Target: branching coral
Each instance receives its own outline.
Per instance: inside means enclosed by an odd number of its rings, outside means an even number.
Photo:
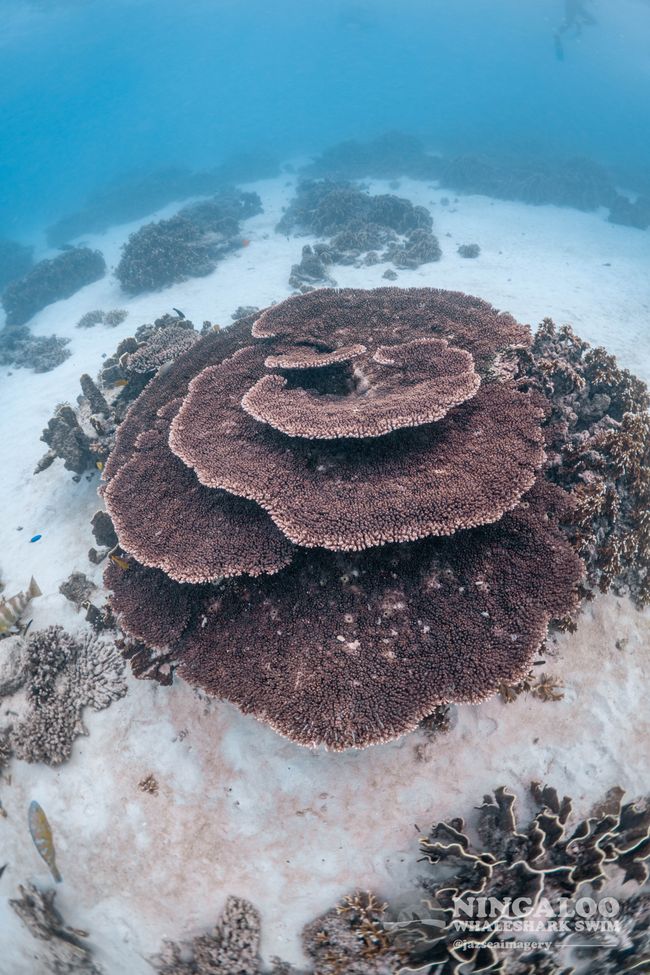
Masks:
[[[104,276],[106,269],[105,261],[100,252],[81,247],[68,250],[52,259],[41,261],[23,277],[9,284],[2,293],[2,303],[5,309],[7,326],[22,325],[40,310],[52,302],[67,298],[84,286],[93,282]]]
[[[566,495],[543,478],[542,405],[493,375],[495,356],[531,342],[528,330],[478,299],[432,289],[381,289],[369,292],[320,290],[271,307],[250,326],[244,319],[227,332],[207,334],[146,388],[122,425],[106,469],[105,501],[125,557],[107,567],[106,580],[124,629],[146,647],[133,650],[140,674],[153,674],[177,660],[184,678],[256,715],[298,742],[344,749],[399,736],[445,702],[476,701],[524,677],[551,621],[574,610],[583,566],[557,527],[566,510]]]
[[[42,761],[54,765],[69,759],[74,738],[86,732],[81,718],[84,707],[101,710],[126,693],[123,660],[115,645],[89,632],[73,638],[60,627],[56,626],[31,634],[25,649],[25,678],[30,709],[26,717],[13,727],[11,737],[16,756],[30,762]]]
[[[628,371],[619,368],[614,358],[601,348],[592,348],[567,326],[558,329],[548,318],[540,327],[529,350],[519,352],[519,386],[540,391],[549,405],[545,427],[549,476],[573,495],[574,507],[566,530],[587,566],[589,582],[606,592],[612,586],[618,593],[627,592],[642,606],[650,601],[650,425],[648,388]]]
[[[54,903],[56,896],[56,890],[42,891],[30,883],[19,887],[20,898],[9,901],[11,907],[36,940],[44,945],[37,947],[37,954],[45,966],[45,970],[50,971],[55,975],[100,975],[100,970],[94,962],[91,950],[84,942],[88,933],[67,926]]]
[[[259,914],[249,902],[235,897],[228,897],[223,912],[212,933],[195,937],[191,944],[178,946],[172,942],[165,943],[161,952],[153,961],[155,969],[162,975],[261,975],[262,965],[259,950],[261,924]]]
[[[213,271],[217,261],[229,251],[242,245],[238,221],[261,211],[258,194],[231,192],[185,208],[169,219],[147,224],[131,235],[123,248],[123,253],[115,273],[125,292],[132,294],[159,289],[191,277],[207,275]]]
[[[54,335],[48,336],[35,336],[26,325],[7,326],[0,333],[0,364],[32,369],[38,373],[46,372],[55,368],[68,358],[71,354],[67,347],[71,340]]]

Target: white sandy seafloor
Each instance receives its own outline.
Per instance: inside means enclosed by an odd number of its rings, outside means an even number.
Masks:
[[[89,737],[76,740],[71,761],[56,769],[13,761],[0,788],[7,819],[0,819],[0,863],[9,862],[0,882],[0,975],[41,975],[40,950],[7,904],[26,878],[46,887],[52,882],[30,839],[25,818],[30,800],[39,800],[52,824],[63,883],[57,887],[57,904],[69,925],[88,930],[97,961],[108,975],[144,975],[163,938],[190,937],[212,926],[230,893],[248,898],[262,911],[264,955],[301,962],[300,927],[354,888],[370,888],[387,898],[400,892],[416,870],[418,830],[447,815],[469,815],[485,793],[504,783],[523,793],[535,778],[573,796],[581,814],[617,783],[637,795],[650,792],[648,684],[650,673],[650,615],[611,595],[598,598],[584,610],[577,633],[562,635],[543,668],[566,684],[563,701],[543,703],[523,695],[507,706],[497,698],[477,707],[460,707],[453,731],[430,741],[420,731],[389,744],[343,754],[304,750],[226,704],[202,700],[180,680],[169,689],[129,677],[129,693],[104,712],[85,712]],[[212,275],[133,299],[124,298],[113,275],[42,311],[30,323],[34,333],[71,336],[72,357],[48,374],[3,369],[0,378],[2,449],[0,568],[7,596],[26,586],[33,572],[45,594],[30,608],[34,629],[57,622],[74,631],[83,623],[57,589],[74,569],[100,582],[101,570],[88,563],[89,520],[96,508],[97,475],[75,484],[60,462],[35,478],[31,472],[46,447],[38,439],[57,402],[76,399],[81,372],[97,373],[102,353],[111,355],[121,337],[177,306],[199,327],[204,319],[227,325],[237,305],[265,305],[289,295],[288,272],[308,238],[286,238],[273,230],[293,190],[293,176],[250,185],[261,194],[265,212],[244,224],[251,245],[222,261]],[[571,323],[582,337],[605,346],[638,375],[650,379],[650,234],[608,224],[601,215],[460,196],[421,182],[402,180],[398,193],[430,207],[443,251],[442,261],[399,273],[396,285],[446,287],[477,294],[534,326],[545,316]],[[130,317],[118,328],[75,329],[76,320],[89,309],[127,307]],[[371,287],[388,284],[379,265],[368,268],[331,268],[339,286]],[[82,239],[103,251],[111,267],[134,224]],[[476,241],[482,248],[478,260],[460,259],[455,247]],[[151,772],[161,784],[158,796],[142,793],[137,783]],[[386,181],[371,181],[371,191],[388,192]]]

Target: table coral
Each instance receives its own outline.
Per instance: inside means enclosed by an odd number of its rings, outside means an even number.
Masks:
[[[227,331],[206,335],[149,385],[128,413],[106,468],[105,501],[124,555],[105,570],[113,607],[126,631],[145,646],[132,650],[140,673],[157,676],[161,659],[166,679],[174,660],[185,679],[255,715],[297,742],[339,749],[386,740],[413,728],[439,704],[479,700],[524,677],[553,620],[566,616],[576,608],[583,566],[560,531],[559,520],[568,515],[567,494],[544,477],[543,423],[546,413],[538,396],[518,390],[511,378],[496,378],[495,363],[503,353],[531,345],[530,331],[476,298],[430,289],[325,290],[290,299]],[[265,385],[280,374],[279,400],[266,396]]]

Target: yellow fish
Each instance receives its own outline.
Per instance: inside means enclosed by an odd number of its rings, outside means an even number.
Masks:
[[[0,599],[0,634],[4,633],[8,633],[21,617],[30,601],[36,597],[42,595],[41,591],[34,578],[32,577],[27,591],[22,591],[8,599]]]
[[[104,463],[101,461],[96,461],[96,466],[99,471],[103,471],[104,467]]]
[[[116,381],[113,383],[114,387],[123,387],[129,384],[127,379],[120,379]]]
[[[31,836],[38,852],[49,868],[55,881],[59,883],[63,880],[56,865],[55,852],[51,828],[47,818],[42,808],[36,801],[32,801],[29,807],[28,822]]]
[[[110,554],[111,559],[117,566],[123,570],[129,569],[129,562],[123,558],[115,554]]]

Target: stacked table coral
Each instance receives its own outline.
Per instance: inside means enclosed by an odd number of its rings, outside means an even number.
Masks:
[[[434,289],[386,289],[370,291],[325,289],[297,296],[198,342],[144,390],[121,427],[106,472],[105,500],[130,568],[114,563],[106,571],[114,608],[128,633],[176,661],[183,678],[259,717],[296,742],[339,749],[388,740],[412,728],[441,702],[479,701],[526,674],[552,619],[566,616],[575,606],[583,566],[557,525],[568,507],[567,495],[544,478],[543,403],[516,388],[495,366],[506,351],[531,345],[531,331],[477,298]]]

